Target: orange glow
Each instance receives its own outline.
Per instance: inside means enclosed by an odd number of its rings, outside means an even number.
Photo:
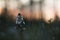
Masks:
[[[57,13],[56,14],[58,17],[60,21],[60,0],[55,0],[55,9]]]
[[[5,1],[4,0],[0,0],[0,16],[2,12],[5,7]]]
[[[43,10],[43,18],[47,23],[48,21],[48,20],[52,19],[52,21],[54,21],[55,15],[54,11],[51,9],[47,9],[47,8]]]
[[[33,12],[31,16],[33,16],[30,18],[38,20],[41,19],[41,15],[40,10],[33,10]]]
[[[42,8],[42,14],[43,12],[42,16],[45,21],[48,22],[48,20],[53,19],[51,21],[53,22],[55,19],[54,20],[55,16],[54,5],[54,1],[52,0],[45,0]]]
[[[43,20],[45,20],[48,23],[48,20],[53,19],[51,20],[53,22],[55,20],[56,14],[60,20],[60,0],[57,1],[57,0],[44,0],[42,5],[42,10],[40,10],[40,4],[39,3],[33,5],[33,8],[32,8],[33,10],[31,10],[31,7],[30,6],[26,6],[27,5],[26,3],[29,3],[30,0],[28,1],[28,0],[25,1],[23,0],[20,1],[19,6],[17,1],[13,1],[13,0],[8,1],[8,4],[7,4],[7,10],[8,10],[7,12],[8,12],[8,14],[10,17],[13,16],[13,19],[16,19],[16,17],[18,14],[19,12],[22,13],[23,16],[24,16],[24,18],[28,19],[28,20],[39,20],[43,18]],[[4,7],[5,8],[5,1],[3,1],[0,3],[0,14],[2,13]],[[18,7],[20,7],[21,8],[23,4],[23,6],[25,6],[22,10],[18,10]],[[41,13],[41,11],[43,12]],[[35,1],[36,2],[36,0]],[[21,4],[21,3],[23,3]],[[31,12],[31,11],[33,11]],[[55,13],[57,13],[55,14]],[[34,1],[34,0],[33,1]],[[39,0],[38,0],[39,1]],[[29,4],[28,4],[29,5]],[[41,15],[42,14],[42,15]]]
[[[27,18],[29,20],[35,20],[33,19],[37,20],[41,19],[41,15],[40,10],[33,9],[32,12],[29,6],[28,8],[24,8],[22,11],[23,14],[25,18]],[[26,9],[27,9],[27,10],[26,11]]]
[[[33,7],[32,14],[31,16],[33,17],[30,18],[38,20],[41,19],[41,15],[40,4],[35,4]]]
[[[24,17],[25,18],[29,20],[33,19],[32,20],[34,19],[37,20],[41,19],[41,15],[39,11],[38,10],[34,10],[32,13],[30,7],[26,8],[25,8],[22,10],[12,9],[14,10],[10,9],[8,11],[8,15],[13,16],[14,20],[20,11]],[[26,11],[26,9],[27,9],[27,10]]]
[[[10,9],[8,10],[8,14],[11,18],[12,15],[13,19],[16,19],[17,14],[18,16],[19,10],[15,9]]]
[[[21,11],[23,15],[26,19],[31,20],[31,13],[32,15],[30,8],[30,7],[26,8],[25,8],[22,10]]]
[[[0,16],[3,10],[0,6]]]

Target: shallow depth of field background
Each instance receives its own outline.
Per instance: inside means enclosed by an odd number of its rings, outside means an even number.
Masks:
[[[60,40],[60,0],[0,0],[0,40]],[[24,19],[24,20],[26,23],[26,30],[22,32],[18,32],[20,31],[16,29],[17,25],[15,24],[16,18],[16,16],[19,14],[17,13],[21,13],[23,15]]]

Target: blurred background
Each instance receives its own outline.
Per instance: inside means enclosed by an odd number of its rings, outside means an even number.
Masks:
[[[0,40],[60,40],[60,6],[59,3],[60,5],[60,0],[0,0]],[[20,31],[15,28],[17,27],[15,22],[16,20],[16,18],[19,12],[20,13],[23,15],[25,23],[26,23],[26,30],[22,32],[17,32]]]

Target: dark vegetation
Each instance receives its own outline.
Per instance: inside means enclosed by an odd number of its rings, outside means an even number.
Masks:
[[[24,20],[26,23],[26,30],[22,32],[17,32],[20,31],[16,29],[17,26],[16,25],[11,16],[10,18],[7,14],[7,9],[5,9],[5,10],[1,16],[0,17],[0,40],[21,40],[19,39],[24,40],[60,40],[60,21],[58,19],[57,21],[58,17],[54,22],[51,23],[51,20],[49,20],[49,23],[47,23],[42,20],[37,21],[35,20],[29,21],[25,19]]]

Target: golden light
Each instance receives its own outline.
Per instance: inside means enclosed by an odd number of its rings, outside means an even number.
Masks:
[[[4,0],[0,0],[0,16],[2,12],[4,7],[5,7],[5,1]]]
[[[33,12],[31,16],[33,16],[30,18],[37,20],[41,19],[41,15],[40,4],[37,4],[33,5]]]
[[[31,13],[32,15],[30,8],[31,7],[26,7],[28,8],[24,8],[21,12],[24,17],[29,20],[31,19]],[[27,10],[26,11],[26,9],[27,9]]]
[[[6,3],[9,3],[7,4],[7,8],[8,12],[7,10],[9,16],[13,16],[11,17],[15,20],[17,15],[19,11],[18,8],[18,4],[16,0],[10,0]]]
[[[55,6],[56,14],[58,17],[60,21],[60,0],[55,0]]]
[[[0,6],[0,16],[3,10]]]
[[[48,20],[53,19],[51,20],[53,23],[55,16],[54,5],[54,1],[50,0],[49,2],[49,0],[45,0],[43,5],[42,8],[42,16],[45,21],[48,22]]]
[[[56,15],[58,16],[59,19],[60,19],[60,0],[44,0],[42,5],[42,10],[40,10],[40,4],[35,4],[32,6],[33,7],[32,9],[34,10],[31,10],[31,7],[30,6],[24,7],[22,10],[18,10],[18,7],[20,7],[21,6],[22,7],[22,5],[27,5],[29,3],[30,0],[19,0],[19,2],[21,2],[22,4],[18,4],[18,1],[10,0],[10,1],[8,1],[8,5],[7,5],[8,11],[10,12],[7,14],[12,15],[13,17],[15,19],[18,13],[21,12],[24,17],[30,20],[30,19],[38,20],[42,18],[48,23],[48,20],[50,20],[51,19],[52,22],[55,20]],[[2,2],[3,5],[2,5],[0,3],[1,7],[4,6],[4,2]],[[37,1],[37,2],[41,0],[32,0],[36,2]],[[0,8],[0,12],[2,12],[2,9]],[[56,12],[56,15],[55,15]],[[31,12],[31,11],[33,11]],[[43,12],[41,13],[41,12]],[[42,14],[42,15],[41,15]]]
[[[19,10],[15,9],[12,9],[8,10],[8,15],[14,19],[15,21],[17,14],[18,16]]]

